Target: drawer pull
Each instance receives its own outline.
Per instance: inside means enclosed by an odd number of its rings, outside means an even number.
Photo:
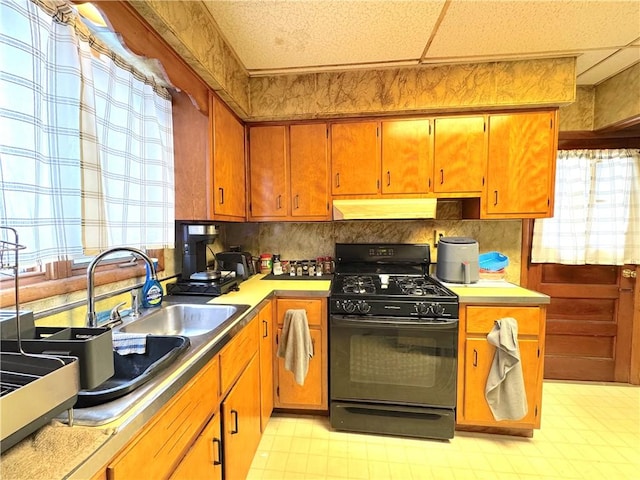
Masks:
[[[235,410],[231,410],[230,412],[234,417],[234,428],[231,432],[231,434],[236,434],[239,432],[238,423],[238,412]]]
[[[213,463],[214,467],[222,464],[221,440],[218,438],[213,437],[215,438],[212,438],[212,442],[214,447],[214,458],[216,455],[216,451],[217,453],[217,460],[215,457],[212,463]]]

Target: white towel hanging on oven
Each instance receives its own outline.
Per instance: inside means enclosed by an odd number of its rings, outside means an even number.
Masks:
[[[313,346],[307,319],[306,310],[302,309],[288,309],[285,314],[283,329],[279,342],[277,356],[284,358],[285,369],[292,372],[294,375],[296,383],[303,386],[309,367],[309,361],[313,356]]]

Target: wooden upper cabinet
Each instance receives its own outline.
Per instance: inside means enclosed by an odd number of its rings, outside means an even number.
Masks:
[[[378,131],[378,122],[370,121],[366,122],[336,123],[331,125],[331,150],[332,192],[333,196],[348,195],[375,195],[379,193],[380,178],[380,153]]]
[[[328,146],[328,134],[327,125],[323,123],[317,124],[298,124],[290,126],[290,178],[291,192],[290,201],[292,217],[316,218],[320,220],[330,219],[329,198],[329,169]]]
[[[421,194],[431,191],[433,166],[431,154],[431,120],[427,119],[412,120],[382,121],[382,194]]]
[[[195,108],[190,98],[183,92],[173,92],[172,97],[172,110],[173,122],[175,201],[175,218],[181,220],[200,220],[210,218],[211,213],[207,201],[211,186],[209,179],[210,171],[209,148],[208,144],[209,120],[208,116]]]
[[[213,178],[213,189],[212,196],[214,219],[220,219],[242,221],[246,220],[246,194],[244,142],[244,126],[228,109],[222,102],[212,96],[210,109],[212,122]]]
[[[249,128],[250,175],[251,191],[250,218],[271,217],[286,217],[288,209],[288,180],[287,135],[286,126],[253,126]]]
[[[448,117],[435,119],[434,162],[434,193],[476,193],[478,197],[483,189],[483,180],[486,164],[485,120],[483,116],[474,116],[470,117]]]
[[[530,218],[551,216],[553,211],[553,200],[555,180],[555,164],[557,148],[556,111],[489,115],[487,183],[482,212],[484,218]]]

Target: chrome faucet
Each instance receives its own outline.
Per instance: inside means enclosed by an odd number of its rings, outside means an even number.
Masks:
[[[104,251],[99,254],[92,260],[87,269],[87,325],[90,327],[97,327],[97,318],[95,310],[94,279],[94,275],[96,267],[103,258],[113,253],[121,251],[126,251],[138,256],[144,260],[148,267],[152,277],[155,281],[157,279],[154,265],[151,259],[141,250],[129,247],[115,247]]]

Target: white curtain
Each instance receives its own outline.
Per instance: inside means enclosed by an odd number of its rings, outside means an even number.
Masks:
[[[553,218],[535,220],[532,248],[532,263],[556,263],[574,265],[594,264],[607,265],[640,264],[640,150],[620,149],[616,150],[589,150],[559,151],[556,165],[555,214]]]
[[[71,26],[53,20],[51,16],[29,1],[7,2],[3,0],[0,9],[0,224],[15,227],[20,234],[20,242],[28,247],[20,253],[21,265],[28,265],[79,256],[83,254],[81,225],[80,129],[78,112],[80,103],[80,79],[76,34]]]
[[[170,99],[159,96],[152,85],[146,83],[122,68],[110,56],[93,52],[85,42],[81,42],[84,84],[88,86],[83,93],[82,127],[83,131],[83,171],[86,185],[92,184],[92,189],[85,188],[84,245],[88,253],[94,253],[111,246],[143,246],[147,248],[174,247],[174,173],[171,104]]]
[[[28,250],[21,254],[21,264],[27,265],[90,255],[109,247],[126,245],[141,248],[174,247],[174,202],[171,100],[167,91],[127,64],[124,60],[91,37],[70,4],[63,0],[0,0],[0,220],[0,224],[15,227]]]

